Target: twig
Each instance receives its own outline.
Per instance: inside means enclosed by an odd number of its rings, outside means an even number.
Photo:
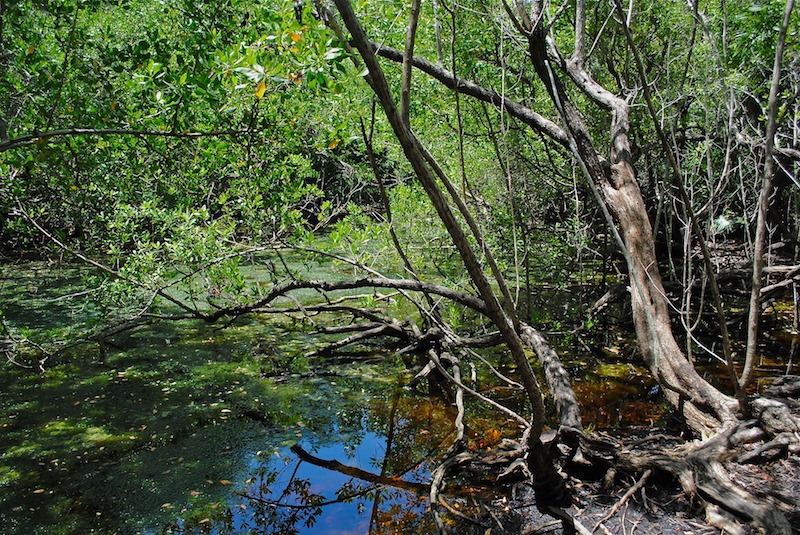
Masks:
[[[432,350],[428,352],[429,357],[434,363],[442,374],[450,381],[457,386],[461,388],[467,393],[500,410],[513,418],[523,426],[528,427],[531,423],[514,411],[504,406],[485,396],[465,385],[461,381],[457,381],[441,364],[438,357]]]
[[[454,516],[477,526],[484,528],[490,528],[487,524],[481,522],[476,519],[469,516],[459,511],[452,506],[440,495],[439,498],[439,504],[443,506],[448,512]]]
[[[597,522],[592,530],[592,533],[598,529],[601,525],[615,515],[619,510],[639,489],[643,487],[652,473],[652,469],[647,469],[640,478],[620,499],[611,509],[607,515]]]
[[[249,130],[227,130],[207,132],[187,132],[136,130],[121,128],[93,129],[89,128],[72,128],[41,132],[37,132],[9,139],[0,143],[0,153],[17,148],[34,144],[51,138],[77,136],[105,136],[116,135],[142,137],[166,137],[195,139],[205,137],[238,136],[249,134]]]

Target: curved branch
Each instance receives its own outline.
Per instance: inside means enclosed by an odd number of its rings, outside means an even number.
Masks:
[[[269,293],[261,299],[245,305],[220,309],[204,318],[211,323],[223,317],[233,317],[255,312],[268,305],[276,299],[296,290],[305,289],[311,289],[326,292],[349,290],[369,287],[374,288],[387,288],[401,290],[417,291],[442,296],[487,316],[488,311],[483,301],[477,297],[449,288],[430,283],[407,279],[394,279],[382,277],[376,277],[337,281],[307,280],[294,279],[275,285]]]
[[[289,449],[301,460],[309,463],[313,465],[331,470],[375,484],[394,487],[413,492],[424,496],[428,490],[428,485],[420,483],[411,482],[395,477],[391,477],[372,473],[359,468],[346,465],[336,460],[330,460],[322,459],[311,454],[304,449],[300,445],[296,444]]]
[[[0,153],[21,147],[39,143],[45,140],[53,138],[79,136],[107,136],[112,135],[146,137],[163,137],[195,139],[205,137],[238,136],[252,134],[250,130],[226,130],[207,132],[183,132],[167,131],[135,130],[123,128],[94,129],[77,127],[77,128],[62,129],[43,132],[36,132],[8,139],[0,142]]]
[[[414,56],[412,60],[413,66],[435,79],[448,88],[491,104],[499,109],[503,109],[522,122],[567,148],[569,147],[569,139],[567,133],[555,123],[525,106],[493,90],[485,88],[471,81],[456,77],[448,70],[421,57]],[[370,46],[377,55],[398,63],[402,63],[403,59],[402,51],[370,41]]]

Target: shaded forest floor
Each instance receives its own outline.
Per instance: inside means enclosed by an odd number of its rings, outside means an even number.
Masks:
[[[675,481],[660,475],[654,475],[640,488],[629,494],[639,478],[631,475],[618,476],[612,488],[606,488],[602,480],[571,480],[574,504],[568,510],[588,530],[603,534],[705,535],[729,533],[711,525],[714,519],[707,519],[702,508],[688,498]],[[787,516],[796,532],[800,531],[800,459],[789,456],[764,465],[744,465],[732,463],[727,465],[734,482],[762,498],[779,493],[786,500],[776,504]],[[557,534],[564,533],[561,523],[539,512],[535,505],[533,489],[527,484],[518,484],[514,490],[514,498],[507,503],[498,505],[497,518],[506,534]],[[741,535],[757,534],[757,529],[743,525]]]

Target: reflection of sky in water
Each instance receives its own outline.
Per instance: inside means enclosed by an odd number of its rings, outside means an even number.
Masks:
[[[338,492],[349,483],[357,490],[374,486],[347,475],[302,461],[286,446],[248,452],[247,467],[240,480],[249,480],[250,484],[238,484],[233,492],[245,492],[263,499],[289,504],[298,504],[296,493],[281,496],[291,481],[306,480],[310,482],[309,492],[320,495],[323,502],[335,501]],[[386,448],[386,438],[366,430],[367,422],[362,420],[361,429],[339,434],[337,428],[331,434],[334,438],[326,444],[313,446],[301,438],[297,443],[314,456],[326,460],[335,460],[347,465],[380,474]],[[327,503],[321,506],[321,511],[311,526],[304,526],[304,519],[294,525],[298,534],[360,534],[369,532],[373,511],[375,494],[371,493],[348,502]],[[250,532],[257,528],[257,508],[252,501],[233,493],[228,504],[233,514],[233,533]],[[385,511],[393,506],[407,513],[413,510],[420,515],[426,512],[425,502],[405,491],[392,488],[380,492],[380,510]],[[269,484],[269,493],[259,493],[259,472],[273,472],[276,480]],[[225,528],[212,533],[229,533]],[[354,434],[358,437],[357,442],[352,439]]]

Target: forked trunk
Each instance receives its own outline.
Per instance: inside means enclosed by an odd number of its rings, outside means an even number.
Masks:
[[[609,165],[602,160],[583,120],[568,98],[562,82],[547,53],[547,44],[543,23],[539,17],[538,26],[528,29],[529,51],[533,66],[562,116],[570,138],[569,146],[579,160],[589,182],[598,193],[600,202],[613,220],[608,223],[617,230],[628,266],[633,317],[637,336],[645,362],[665,391],[667,398],[684,416],[688,425],[699,434],[716,432],[720,427],[737,422],[735,399],[724,394],[701,377],[681,350],[672,332],[668,305],[662,284],[656,256],[652,229],[631,160],[631,149],[628,134],[630,128],[628,103],[599,85],[577,60],[563,60],[559,67],[584,93],[609,112],[611,120]]]

